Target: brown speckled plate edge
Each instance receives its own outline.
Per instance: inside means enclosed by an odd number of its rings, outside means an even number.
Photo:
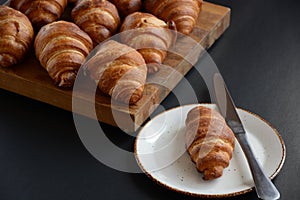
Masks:
[[[138,134],[134,143],[134,154],[137,162],[142,171],[153,181],[157,184],[164,187],[168,189],[179,193],[182,194],[195,197],[206,198],[226,198],[241,195],[250,192],[254,189],[254,187],[236,192],[224,194],[202,194],[183,191],[176,188],[171,187],[166,184],[161,182],[155,178],[148,172],[145,169],[139,159],[137,153],[137,140],[144,127],[140,129]],[[266,123],[269,127],[273,129],[274,132],[277,136],[281,144],[282,149],[282,153],[280,162],[274,173],[270,176],[270,180],[276,177],[282,168],[285,161],[286,155],[286,148],[283,140],[277,129],[272,126],[269,122],[260,116],[250,111],[240,108],[237,109],[242,110],[256,117]],[[198,104],[194,104],[184,105],[185,106],[209,105],[211,103],[202,103]],[[178,107],[175,107],[164,112],[169,111],[176,109],[178,109]],[[165,113],[163,112],[154,117],[154,118],[159,116],[160,115]]]

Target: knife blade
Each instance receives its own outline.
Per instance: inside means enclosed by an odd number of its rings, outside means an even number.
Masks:
[[[225,119],[225,120],[228,125],[232,130],[244,153],[248,162],[253,179],[257,196],[262,199],[269,200],[275,200],[280,198],[280,194],[275,186],[271,181],[265,174],[262,169],[259,163],[257,162],[247,138],[247,135],[242,122],[237,112],[236,107],[225,83],[220,73],[215,73],[213,76],[213,85],[215,96],[215,100],[221,114]]]

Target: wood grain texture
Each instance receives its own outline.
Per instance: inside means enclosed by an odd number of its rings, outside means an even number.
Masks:
[[[155,74],[148,77],[148,82],[158,82],[162,80],[164,85],[169,87],[164,87],[159,84],[148,84],[146,85],[143,97],[137,104],[129,107],[120,103],[111,103],[110,97],[99,92],[91,96],[88,91],[84,89],[73,94],[73,98],[80,103],[80,107],[72,110],[72,90],[62,89],[55,86],[45,70],[41,67],[32,50],[21,64],[8,68],[0,68],[0,88],[43,102],[50,104],[54,106],[81,114],[93,118],[96,116],[97,120],[112,125],[117,125],[121,128],[127,131],[135,131],[149,116],[170,92],[180,81],[182,77],[194,66],[190,63],[187,63],[180,57],[171,53],[167,57],[164,64],[168,65],[180,73],[170,74],[168,71],[162,70]],[[230,9],[222,6],[204,2],[201,12],[193,31],[189,36],[201,44],[207,50],[222,34],[228,28],[230,21]],[[184,46],[184,42],[179,39],[180,47]],[[198,60],[198,55],[194,59],[194,63]],[[118,115],[118,120],[113,119]],[[185,48],[191,49],[190,45]],[[97,114],[93,113],[94,108]],[[95,106],[92,105],[95,100]]]

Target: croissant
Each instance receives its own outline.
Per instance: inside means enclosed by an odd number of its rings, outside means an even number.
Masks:
[[[34,27],[34,28],[38,29],[45,25],[54,21],[60,18],[64,11],[67,4],[67,0],[47,0],[49,1],[41,0],[11,0],[10,5],[10,7],[12,7],[22,12],[23,13],[25,13],[32,23]]]
[[[188,153],[189,153],[193,162],[196,163],[196,166],[199,171],[204,173],[204,179],[207,180],[214,179],[222,176],[223,170],[225,168],[229,165],[229,162],[232,157],[232,153],[234,148],[235,137],[231,129],[227,125],[223,117],[216,111],[206,107],[202,106],[198,106],[189,111],[186,121],[186,141]]]
[[[175,25],[172,21],[167,24],[153,15],[147,13],[135,12],[126,17],[121,27],[121,32],[128,32],[121,34],[121,38],[122,42],[136,49],[141,53],[144,58],[148,68],[148,73],[153,73],[158,71],[161,64],[165,58],[168,50],[175,41],[176,39],[176,31],[170,31],[176,29]],[[126,31],[128,30],[133,30],[131,31]]]
[[[78,1],[76,5],[72,10],[71,14],[73,19],[75,23],[85,31],[91,37],[95,44],[101,43],[101,42],[110,37],[116,32],[120,23],[120,20],[117,9],[113,4],[108,1],[104,0],[81,0],[83,1]]]
[[[145,0],[144,3],[145,10],[153,14],[159,18],[165,21],[174,21],[179,32],[187,35],[188,34],[192,31],[200,12],[202,5],[203,0]]]
[[[124,44],[111,40],[110,40],[103,43],[97,47],[95,55],[85,64],[85,70],[96,83],[99,89],[104,93],[110,95],[114,99],[128,104],[134,104],[142,98],[144,87],[146,80],[147,72],[147,68],[144,60],[140,53],[139,53],[134,49]]]
[[[42,66],[46,69],[50,76],[54,81],[54,83],[60,87],[71,87],[75,80],[78,70],[93,47],[92,41],[90,37],[75,24],[71,22],[61,21],[57,21],[44,26],[40,30],[37,35],[34,42],[35,53]]]
[[[123,17],[125,17],[132,13],[137,12],[135,11],[140,11],[142,7],[142,1],[140,0],[110,0],[117,8],[119,12],[119,14]]]
[[[28,51],[30,47],[33,40],[34,34],[33,28],[28,18],[22,13],[12,8],[5,6],[0,5],[0,36],[1,34],[0,43],[0,66],[4,67],[8,67],[18,63],[23,60],[24,56]]]

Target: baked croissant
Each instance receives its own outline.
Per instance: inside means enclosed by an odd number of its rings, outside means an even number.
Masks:
[[[0,5],[0,36],[1,34],[0,41],[0,67],[8,67],[18,63],[23,60],[24,56],[28,51],[30,47],[33,40],[34,34],[33,28],[28,18],[22,13],[12,8],[5,6]]]
[[[101,43],[101,42],[110,37],[116,32],[120,23],[120,20],[117,9],[113,4],[108,1],[104,0],[81,0],[83,1],[78,1],[76,5],[72,10],[71,14],[73,19],[75,23],[85,31],[91,37],[95,44]]]
[[[140,11],[142,7],[142,1],[140,0],[110,0],[117,8],[119,12],[119,13],[122,17],[126,17],[128,15],[137,11]]]
[[[42,66],[47,70],[51,78],[54,80],[55,84],[61,87],[71,87],[75,80],[78,70],[93,47],[92,41],[90,37],[75,24],[71,22],[61,21],[57,21],[44,26],[40,30],[37,35],[34,43],[35,53]]]
[[[33,24],[34,28],[38,29],[45,25],[54,21],[60,18],[64,11],[67,4],[67,0],[47,0],[49,1],[41,0],[11,0],[10,5],[10,7],[12,7],[18,10],[27,15],[27,16]]]
[[[233,148],[234,150],[235,137],[231,129],[227,125],[223,117],[216,111],[206,107],[202,106],[198,106],[189,111],[186,121],[186,140],[187,148],[193,162],[196,163],[196,166],[199,171],[204,173],[204,179],[207,180],[214,179],[222,176],[223,169],[227,167],[232,156]]]
[[[124,44],[122,44],[113,40],[110,40],[103,43],[95,49],[96,53],[85,65],[85,70],[96,83],[101,91],[106,94],[110,95],[113,99],[129,104],[134,104],[142,98],[144,87],[146,80],[147,72],[147,68],[143,58],[136,50]]]
[[[153,73],[158,71],[161,64],[165,58],[168,50],[175,41],[176,39],[176,31],[170,31],[172,30],[176,30],[175,24],[172,21],[167,24],[153,15],[147,13],[135,12],[126,17],[121,27],[121,38],[122,42],[136,49],[141,53],[144,58],[148,68],[148,73]],[[126,31],[131,30],[133,31]]]
[[[203,0],[145,0],[144,3],[145,10],[153,14],[159,18],[165,21],[174,21],[179,32],[187,35],[188,34],[192,31],[200,12],[202,5]]]

